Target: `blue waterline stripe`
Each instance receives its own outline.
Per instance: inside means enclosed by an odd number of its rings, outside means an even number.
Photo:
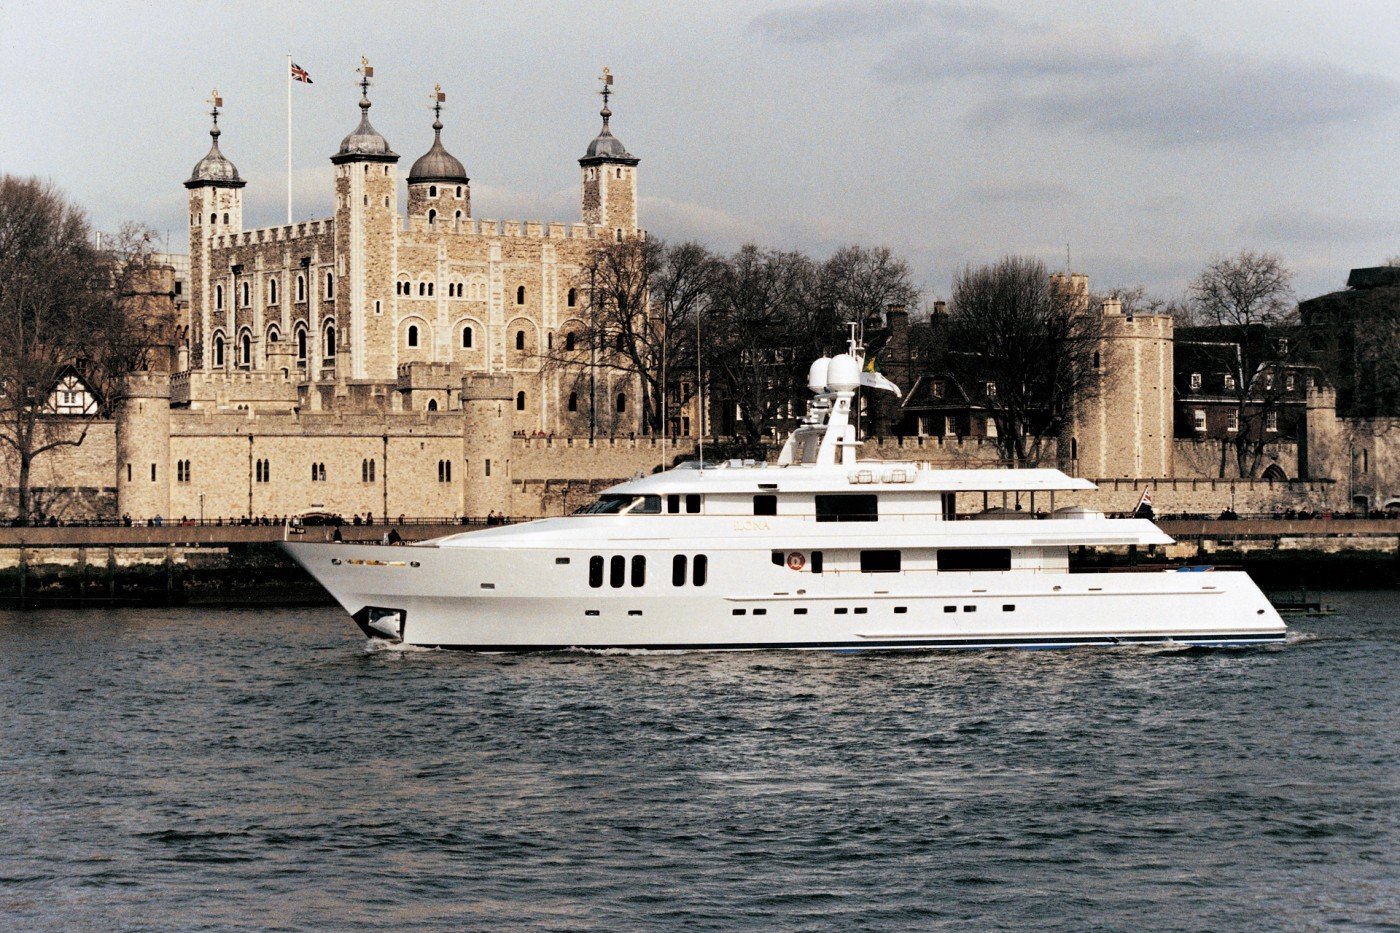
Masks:
[[[422,645],[426,647],[487,653],[519,653],[576,650],[676,651],[818,649],[837,650],[960,648],[1061,648],[1083,646],[1114,646],[1134,644],[1175,644],[1203,647],[1224,647],[1279,643],[1284,641],[1285,633],[1276,633],[1143,636],[1068,636],[1033,639],[991,638],[870,640],[837,642],[620,644],[590,645],[568,644],[546,645],[474,645],[452,644]]]

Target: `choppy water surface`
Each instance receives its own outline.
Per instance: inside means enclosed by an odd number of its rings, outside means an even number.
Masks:
[[[1284,648],[1210,652],[1141,650],[837,655],[797,653],[491,657],[432,651],[372,651],[339,611],[158,611],[0,616],[0,926],[12,928],[483,928],[908,928],[912,927],[1301,928],[1337,923],[1368,928],[1400,922],[1400,690],[1400,594],[1327,594],[1341,615],[1297,621]]]

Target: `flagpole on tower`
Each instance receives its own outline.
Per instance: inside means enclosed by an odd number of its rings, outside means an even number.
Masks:
[[[292,56],[288,51],[287,56],[286,78],[287,110],[287,224],[291,225],[293,221],[292,177]]]

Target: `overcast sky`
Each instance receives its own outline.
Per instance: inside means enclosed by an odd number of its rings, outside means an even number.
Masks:
[[[1030,255],[1089,274],[1094,288],[1140,284],[1172,298],[1213,255],[1246,247],[1279,251],[1296,270],[1302,298],[1343,286],[1347,271],[1400,253],[1400,4],[1395,0],[960,2],[679,3],[615,0],[599,3],[50,3],[0,3],[0,171],[49,177],[85,205],[101,228],[134,218],[170,234],[172,249],[185,251],[184,179],[208,147],[207,96],[217,86],[225,101],[222,147],[246,180],[245,225],[279,224],[285,216],[285,55],[289,50],[316,83],[293,88],[296,217],[331,215],[330,156],[358,120],[355,70],[363,53],[377,69],[371,118],[407,166],[431,144],[429,94],[436,82],[448,93],[444,140],[472,176],[475,217],[577,221],[578,159],[599,126],[596,76],[606,64],[616,76],[613,129],[641,162],[642,224],[667,240],[694,238],[724,251],[748,241],[823,255],[844,244],[888,245],[908,259],[931,298],[946,294],[954,269],[1013,253]]]

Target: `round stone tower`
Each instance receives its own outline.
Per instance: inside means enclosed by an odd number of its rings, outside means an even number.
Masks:
[[[464,516],[480,518],[491,511],[509,514],[511,502],[511,483],[509,470],[513,433],[514,382],[511,376],[478,374],[464,377],[461,394],[463,418],[463,512]]]
[[[123,397],[117,407],[116,420],[117,484],[117,510],[119,515],[129,515],[136,520],[146,520],[158,516],[170,518],[171,478],[167,475],[169,468],[171,415],[170,410],[171,391],[169,374],[164,372],[135,372],[124,379]]]

